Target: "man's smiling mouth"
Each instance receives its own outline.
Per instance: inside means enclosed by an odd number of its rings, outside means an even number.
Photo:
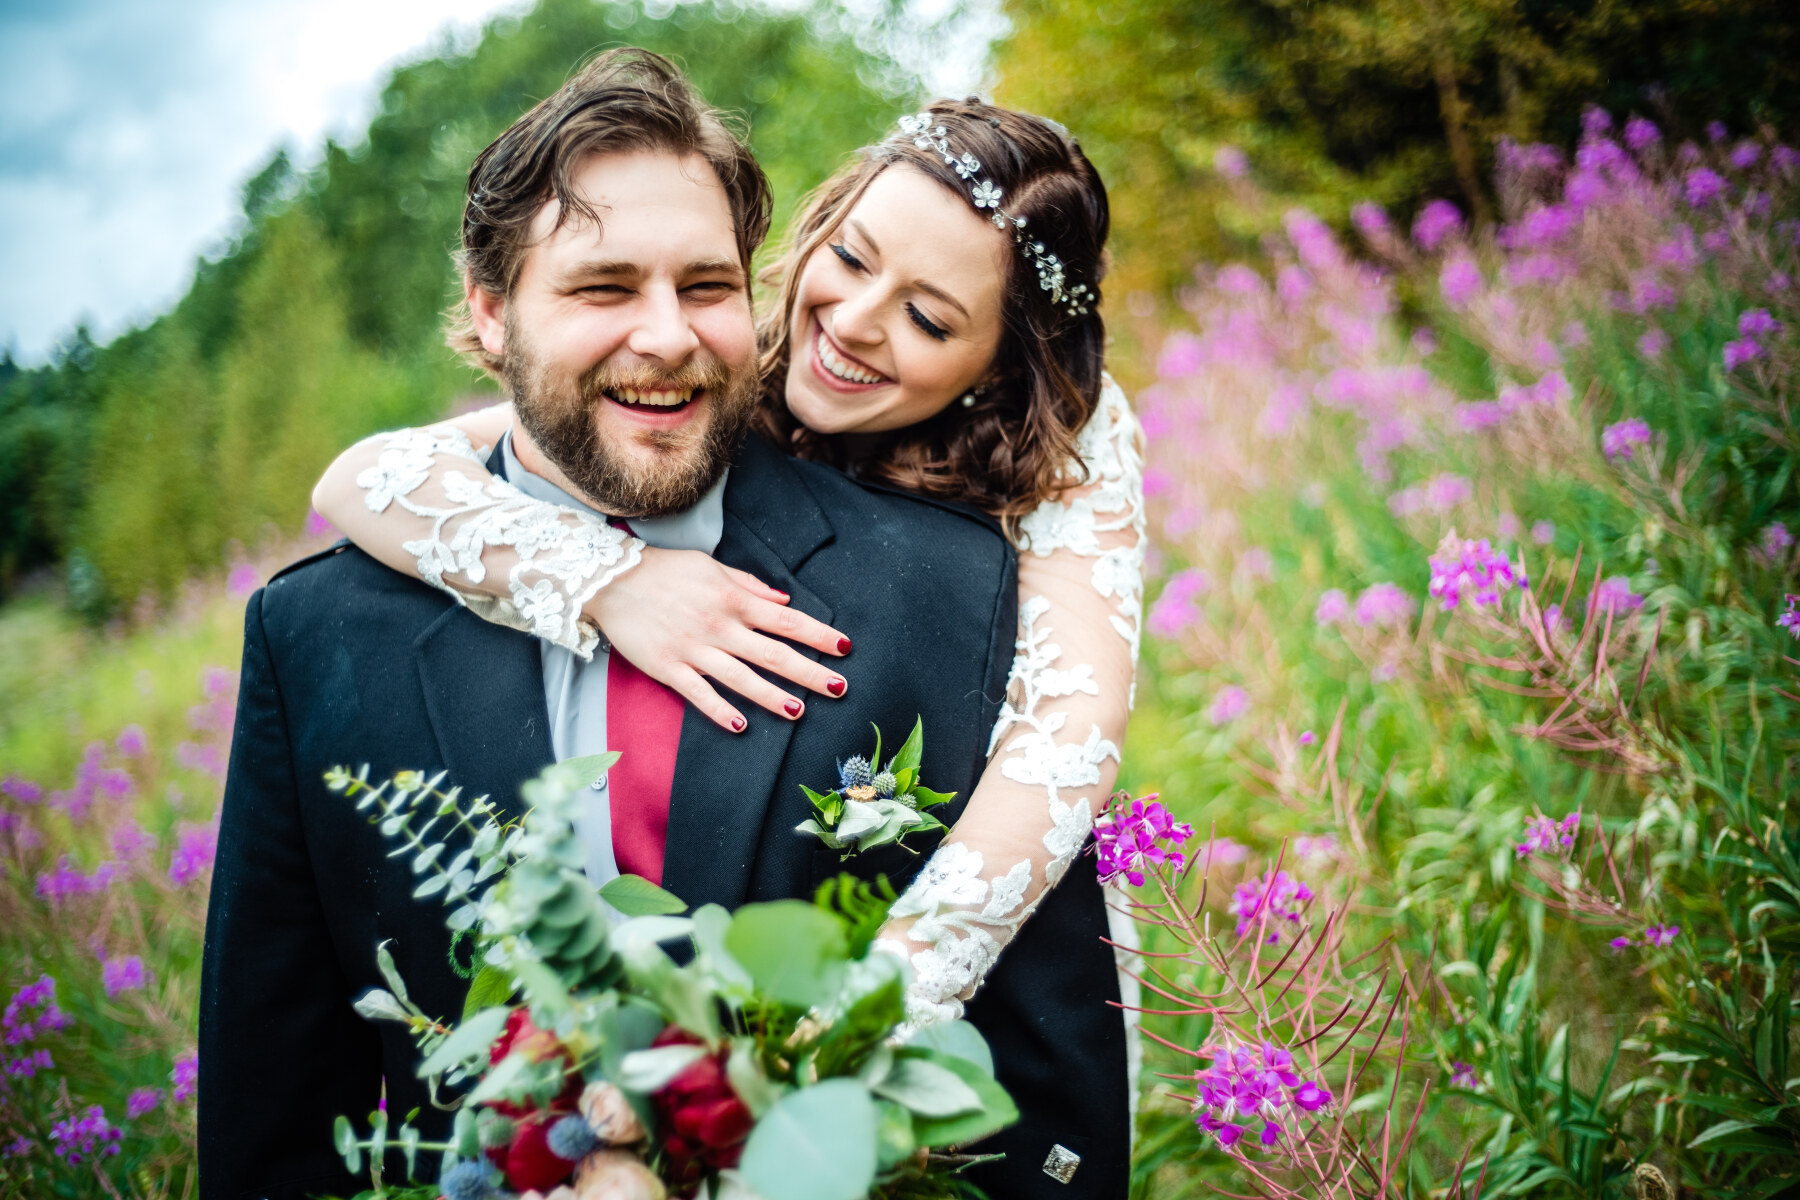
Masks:
[[[669,412],[681,409],[703,393],[703,389],[667,389],[649,390],[622,387],[604,390],[604,394],[612,401],[625,407]]]

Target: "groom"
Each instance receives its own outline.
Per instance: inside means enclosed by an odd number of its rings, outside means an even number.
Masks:
[[[638,51],[604,54],[500,137],[474,165],[463,228],[470,310],[461,345],[506,381],[520,420],[488,465],[524,490],[625,518],[651,544],[702,549],[790,594],[793,607],[857,635],[835,702],[819,702],[799,723],[765,718],[728,734],[618,660],[573,685],[536,638],[482,620],[444,595],[341,544],[285,570],[249,601],[239,706],[219,839],[202,977],[199,1161],[202,1200],[349,1194],[357,1189],[330,1145],[337,1114],[359,1121],[382,1101],[395,1122],[414,1109],[428,1138],[448,1126],[415,1075],[415,1046],[399,1025],[364,1023],[350,1003],[380,981],[374,951],[385,940],[422,1009],[454,1018],[467,987],[437,903],[413,899],[409,865],[321,776],[332,764],[369,765],[373,779],[415,767],[518,813],[517,786],[556,758],[612,747],[625,755],[595,799],[602,867],[647,874],[692,905],[807,896],[838,869],[836,855],[793,831],[809,810],[798,786],[831,783],[836,759],[868,751],[871,722],[896,739],[921,715],[932,786],[968,795],[978,777],[1014,649],[1016,557],[991,521],[962,509],[862,486],[829,469],[788,458],[745,431],[758,389],[747,270],[770,219],[766,181],[753,159],[667,61]],[[1024,1118],[979,1149],[1008,1155],[977,1178],[994,1196],[1109,1196],[1124,1190],[1121,1022],[1103,998],[1045,997],[1035,971],[1069,953],[1109,957],[1097,889],[1074,886],[1075,874],[1047,899],[970,1009]],[[1069,1185],[1041,1169],[1055,1144],[1085,1156]],[[856,863],[903,877],[906,862]]]

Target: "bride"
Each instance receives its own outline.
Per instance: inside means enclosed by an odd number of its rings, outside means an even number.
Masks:
[[[1105,373],[1098,291],[1109,220],[1105,188],[1085,156],[1060,125],[973,100],[934,102],[815,191],[767,278],[778,301],[761,325],[759,434],[795,454],[835,464],[869,484],[968,503],[997,517],[1020,550],[1018,649],[985,772],[952,830],[892,909],[883,942],[913,964],[908,1009],[915,1024],[958,1015],[1049,889],[1069,871],[1116,776],[1139,642],[1144,528],[1139,428],[1123,394]],[[828,700],[844,691],[843,680],[771,634],[833,656],[851,652],[846,636],[786,606],[787,597],[697,551],[655,549],[630,538],[621,554],[571,570],[567,556],[552,570],[533,555],[561,530],[573,537],[598,518],[508,492],[498,520],[492,500],[470,503],[466,483],[446,494],[446,476],[476,474],[513,419],[505,404],[398,437],[434,449],[430,472],[398,484],[377,465],[396,435],[376,435],[344,452],[314,491],[316,509],[377,560],[449,590],[483,616],[589,655],[601,640],[726,729],[743,730],[745,716],[713,688],[717,682],[780,719],[799,719],[802,699],[749,669],[758,667]],[[468,323],[452,333],[452,345],[492,371]]]

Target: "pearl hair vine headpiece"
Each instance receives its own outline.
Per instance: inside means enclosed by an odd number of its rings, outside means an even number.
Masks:
[[[1040,241],[1025,235],[1026,216],[1008,214],[1000,205],[1003,190],[990,181],[977,178],[982,168],[980,163],[969,153],[954,154],[950,149],[946,127],[937,123],[929,112],[901,116],[898,124],[903,133],[911,136],[916,148],[937,152],[962,180],[971,183],[971,199],[978,212],[984,212],[998,229],[1011,232],[1014,241],[1033,261],[1041,288],[1050,293],[1052,303],[1071,316],[1087,315],[1096,296],[1084,283],[1066,287],[1065,264]]]

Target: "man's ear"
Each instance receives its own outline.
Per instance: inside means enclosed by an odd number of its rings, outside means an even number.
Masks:
[[[471,277],[465,273],[464,289],[475,332],[484,350],[496,358],[504,358],[505,300],[475,284]]]

